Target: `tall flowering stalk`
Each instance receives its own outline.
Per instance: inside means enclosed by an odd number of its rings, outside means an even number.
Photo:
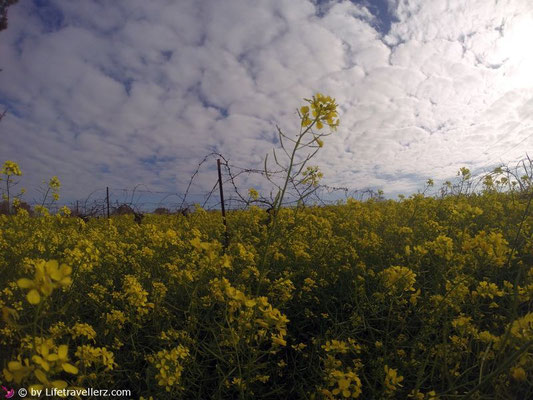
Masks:
[[[3,200],[7,201],[8,209],[8,213],[11,213],[11,198],[15,197],[16,204],[17,202],[18,204],[19,196],[23,194],[25,190],[23,188],[17,196],[11,196],[12,187],[18,183],[13,179],[17,176],[21,176],[22,174],[19,165],[15,162],[8,160],[4,162],[0,171],[0,175],[4,175],[5,178],[0,177],[0,181],[5,180],[6,184],[5,192],[2,196]]]
[[[318,188],[318,182],[323,175],[317,166],[309,166],[308,163],[323,146],[323,138],[330,135],[335,131],[339,124],[337,109],[337,104],[333,98],[317,93],[310,99],[304,99],[309,105],[302,106],[298,111],[300,119],[300,129],[295,139],[288,136],[278,126],[277,128],[281,148],[287,160],[284,164],[273,149],[274,162],[285,175],[281,185],[274,181],[268,167],[268,154],[265,158],[264,164],[265,176],[278,190],[271,208],[271,212],[273,216],[271,220],[265,248],[260,265],[263,275],[266,273],[265,268],[269,248],[276,233],[278,224],[278,215],[287,194],[289,184],[291,184],[298,196],[298,204]],[[307,155],[301,159],[297,159],[298,154],[308,149]],[[327,133],[314,131],[319,131],[323,129],[326,124],[332,132]],[[286,142],[292,143],[292,150],[287,150]]]
[[[283,205],[289,183],[296,189],[302,185],[309,184],[316,187],[322,174],[317,167],[307,166],[308,162],[315,156],[319,149],[323,147],[323,137],[330,135],[332,133],[316,133],[313,128],[320,130],[327,124],[333,132],[339,124],[336,100],[318,93],[310,99],[304,99],[311,106],[303,106],[297,111],[301,120],[300,130],[295,139],[290,138],[277,127],[281,147],[288,159],[287,163],[280,162],[274,149],[273,154],[276,165],[284,172],[285,177],[282,185],[278,185],[271,177],[267,167],[268,155],[265,159],[264,166],[266,178],[279,189],[272,207],[275,215]],[[312,150],[300,161],[296,160],[297,153],[305,149]],[[293,143],[292,151],[288,152],[286,146],[286,141]],[[298,192],[301,200],[311,194]]]

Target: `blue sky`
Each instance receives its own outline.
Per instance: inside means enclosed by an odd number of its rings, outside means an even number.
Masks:
[[[430,176],[438,183],[452,178],[463,165],[477,172],[524,157],[533,142],[533,53],[529,42],[533,34],[533,5],[527,0],[484,1],[394,0],[313,1],[309,0],[217,0],[97,1],[23,0],[9,9],[9,28],[0,35],[0,108],[9,111],[0,124],[0,159],[17,161],[25,174],[21,182],[29,191],[29,200],[38,196],[35,190],[43,180],[57,174],[63,183],[63,200],[83,199],[92,191],[103,188],[131,188],[138,184],[155,191],[184,192],[193,172],[206,154],[216,150],[237,166],[261,169],[263,157],[276,146],[276,124],[289,134],[298,130],[297,108],[316,91],[336,97],[340,112],[341,126],[327,141],[313,162],[324,171],[323,183],[333,186],[382,189],[390,196],[415,193]],[[204,167],[195,180],[190,192],[205,193],[213,188],[213,165]],[[245,190],[252,186],[268,192],[269,186],[259,175],[242,174],[236,183]]]

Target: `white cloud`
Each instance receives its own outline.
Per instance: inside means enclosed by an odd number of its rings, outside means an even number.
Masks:
[[[529,50],[533,21],[533,8],[527,0],[487,1],[389,1],[389,9],[396,19],[388,33],[376,31],[377,18],[366,8],[348,1],[331,2],[318,13],[315,5],[309,0],[251,2],[243,0],[222,1],[159,1],[155,4],[137,0],[128,2],[54,1],[48,3],[64,13],[60,26],[41,22],[31,2],[10,7],[10,28],[1,34],[0,102],[12,111],[0,124],[0,158],[18,160],[27,176],[28,187],[47,176],[61,175],[68,198],[80,198],[92,190],[107,185],[130,187],[140,182],[159,190],[182,190],[203,156],[215,150],[241,166],[260,167],[263,156],[272,148],[277,124],[289,134],[299,126],[295,111],[305,98],[318,91],[335,96],[341,108],[341,128],[329,138],[314,163],[323,166],[328,184],[360,188],[376,185],[388,192],[414,192],[429,177],[448,180],[463,164],[475,169],[525,153],[533,138],[528,138],[533,117],[533,55]],[[213,169],[202,168],[193,190],[199,192],[212,189]],[[245,176],[239,183],[260,185],[259,176]]]

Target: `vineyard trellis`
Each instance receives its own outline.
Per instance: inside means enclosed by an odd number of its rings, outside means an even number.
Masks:
[[[221,153],[211,152],[200,161],[190,177],[183,192],[173,191],[151,190],[146,184],[138,184],[130,188],[121,188],[109,186],[95,189],[84,199],[67,202],[49,202],[45,204],[52,213],[57,212],[62,207],[67,206],[74,214],[91,217],[112,215],[122,206],[126,205],[135,212],[142,213],[150,212],[163,213],[189,212],[197,205],[209,211],[221,209],[221,201],[216,194],[219,187],[219,175],[213,175],[213,185],[205,192],[192,192],[195,181],[206,164],[220,160],[221,174],[220,183],[224,186],[225,208],[229,210],[243,209],[252,205],[266,209],[270,208],[275,200],[271,192],[252,199],[244,192],[249,190],[239,183],[240,178],[254,176],[281,176],[285,172],[281,170],[266,171],[262,169],[241,166],[232,163]],[[433,195],[441,197],[463,193],[473,193],[487,187],[488,184],[511,185],[521,192],[527,191],[533,181],[533,160],[527,155],[513,167],[501,166],[491,171],[479,174],[474,178],[468,169],[462,167],[458,173],[458,181],[454,184],[449,181],[444,182],[441,188],[434,191]],[[303,201],[303,205],[329,205],[352,198],[363,201],[367,199],[384,200],[384,194],[381,190],[369,188],[352,188],[341,186],[335,186],[319,183],[313,189],[312,194]],[[296,206],[300,197],[298,192],[296,193],[283,204],[287,206]],[[426,196],[429,188],[433,186],[433,181],[429,178],[422,193]],[[36,200],[24,203],[33,208],[43,203]],[[500,180],[493,180],[494,175],[500,175]]]

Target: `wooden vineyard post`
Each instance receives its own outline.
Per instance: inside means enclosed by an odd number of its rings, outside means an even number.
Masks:
[[[220,159],[217,159],[218,175],[218,181],[220,194],[221,206],[222,215],[225,231],[224,252],[225,252],[229,244],[229,241],[227,225],[224,200],[223,193],[222,179],[221,172],[221,163]]]
[[[109,187],[106,187],[106,195],[107,211],[107,217],[109,220],[110,216],[110,212],[109,195]]]

